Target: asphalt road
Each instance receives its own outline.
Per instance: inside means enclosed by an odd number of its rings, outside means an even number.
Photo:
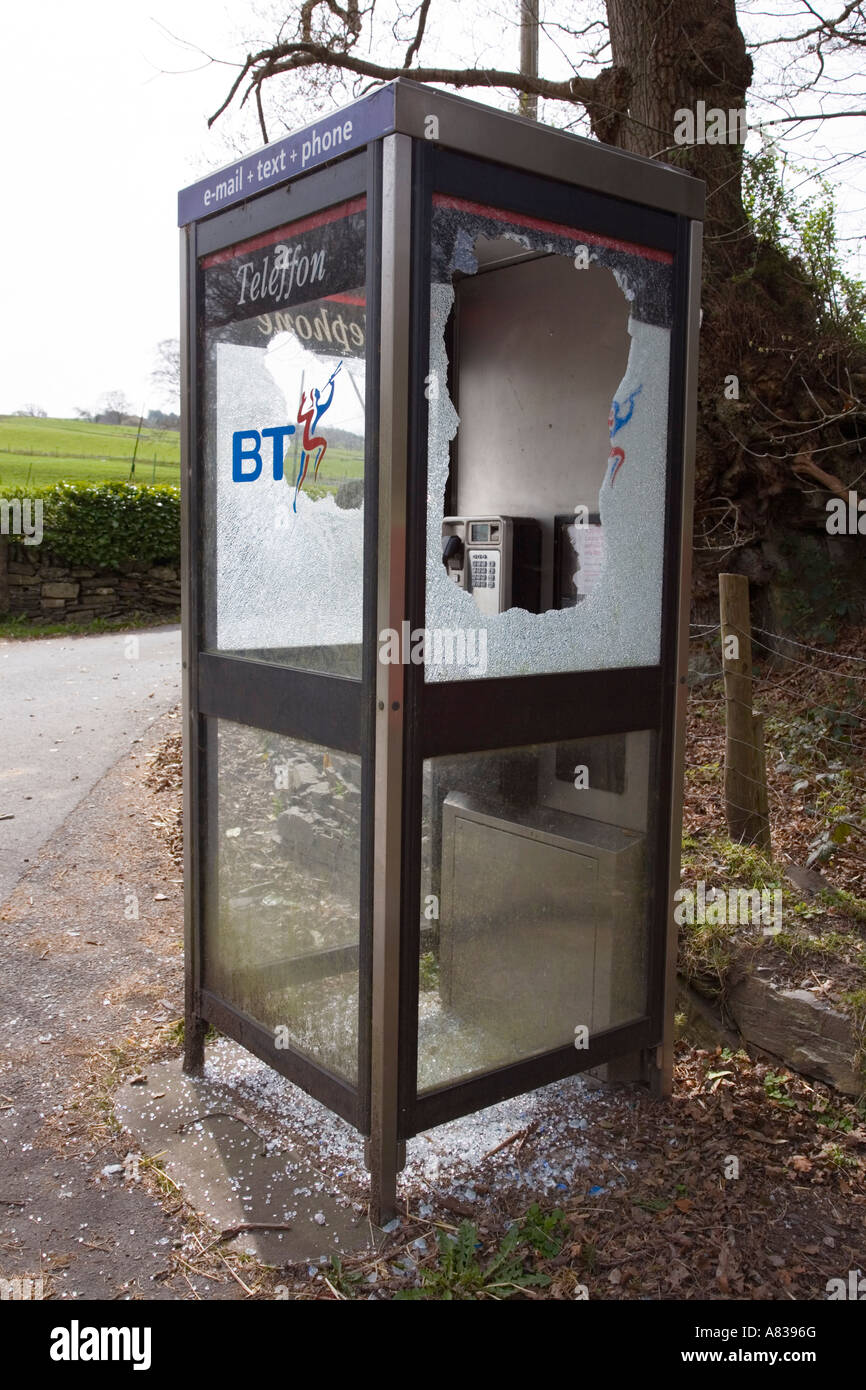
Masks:
[[[181,699],[180,628],[173,626],[128,633],[21,641],[0,641],[0,904],[6,898],[39,849],[111,766],[128,751],[155,719]]]

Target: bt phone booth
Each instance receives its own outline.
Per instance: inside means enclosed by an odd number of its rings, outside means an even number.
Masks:
[[[179,198],[184,274],[184,613],[187,996],[186,1067],[202,1066],[205,1028],[213,1023],[365,1134],[375,1219],[391,1213],[407,1139],[439,1123],[582,1070],[670,1086],[675,948],[671,895],[678,881],[703,185],[682,172],[401,79],[185,190]]]

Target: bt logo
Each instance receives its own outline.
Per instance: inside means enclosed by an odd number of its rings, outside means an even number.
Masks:
[[[232,477],[234,482],[253,482],[259,478],[263,469],[262,444],[264,439],[271,439],[273,480],[280,481],[284,478],[285,440],[296,433],[296,423],[271,427],[234,431],[232,437]],[[321,420],[333,401],[336,377],[342,366],[342,359],[330,376],[323,391],[313,387],[307,404],[307,392],[303,390],[297,416],[297,425],[302,426],[302,441],[292,509],[297,510],[297,496],[308,474],[310,457],[315,453],[314,478],[318,473],[319,467],[328,447],[326,437],[315,432]]]

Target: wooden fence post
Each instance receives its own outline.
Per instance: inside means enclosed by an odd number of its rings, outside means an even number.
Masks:
[[[763,740],[763,717],[754,713],[752,707],[752,658],[748,579],[743,575],[719,574],[719,581],[722,654],[726,704],[726,740],[725,785],[726,816],[731,839],[756,845],[768,853],[771,849]]]

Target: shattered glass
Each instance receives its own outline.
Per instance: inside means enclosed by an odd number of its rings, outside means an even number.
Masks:
[[[439,195],[434,198],[430,321],[426,623],[428,630],[478,632],[486,644],[486,663],[427,661],[426,680],[448,680],[658,664],[660,645],[673,259],[668,253]],[[442,524],[446,515],[531,517],[540,522],[544,573],[554,570],[554,546],[571,542],[564,559],[575,557],[571,579],[542,595],[538,613],[516,605],[501,612],[480,612],[470,588],[454,583],[443,563]]]
[[[366,328],[365,283],[365,212],[362,199],[209,256],[202,263],[205,328],[205,574],[206,648],[308,669],[359,677],[361,667]]]

